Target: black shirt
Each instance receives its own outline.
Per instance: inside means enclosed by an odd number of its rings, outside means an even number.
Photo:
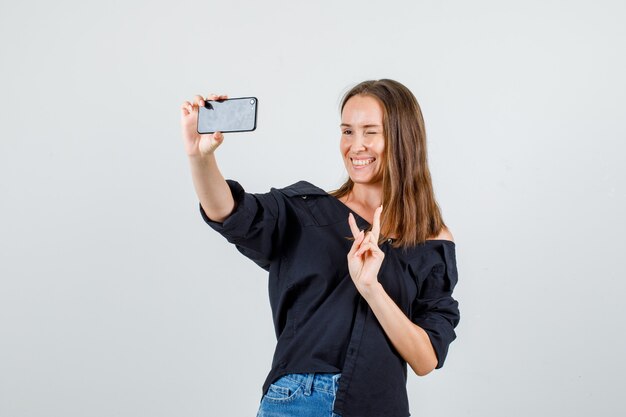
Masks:
[[[352,244],[348,220],[349,208],[339,200],[312,184],[302,181],[282,189],[274,189],[264,194],[247,194],[236,181],[227,180],[236,204],[232,214],[222,223],[212,222],[199,206],[203,219],[236,246],[239,251],[269,272],[269,295],[277,341],[271,369],[263,386],[264,394],[272,382],[288,373],[341,372],[342,376],[334,405],[334,412],[344,417],[405,417],[410,415],[406,390],[407,364],[392,345],[366,301],[360,296],[349,274],[346,258]],[[427,332],[438,358],[437,369],[443,365],[450,344],[456,337],[454,330],[459,320],[458,304],[451,296],[457,280],[455,243],[445,240],[430,240],[409,249],[393,248],[388,240],[380,246],[385,255],[378,277],[383,288],[409,318]],[[353,212],[359,228],[366,229],[370,224]]]

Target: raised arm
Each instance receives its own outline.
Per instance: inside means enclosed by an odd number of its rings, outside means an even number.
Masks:
[[[181,118],[182,136],[186,153],[189,159],[194,187],[202,207],[209,218],[217,222],[222,222],[234,211],[235,203],[230,188],[219,170],[214,152],[225,139],[221,132],[200,135],[197,131],[197,122],[199,110],[199,106],[204,106],[205,98],[197,94],[192,102],[186,101],[181,105]],[[217,100],[226,99],[228,96],[211,94],[205,99],[210,100]]]
[[[443,365],[448,345],[455,337],[454,328],[458,322],[458,312],[457,303],[451,296],[456,280],[456,266],[451,261],[449,266],[454,271],[446,271],[443,263],[436,271],[447,276],[432,275],[426,289],[421,292],[420,311],[414,312],[415,318],[409,318],[388,294],[378,280],[378,275],[385,255],[378,245],[382,206],[375,211],[372,230],[366,233],[359,230],[352,214],[349,215],[349,223],[355,241],[348,255],[349,271],[357,289],[369,305],[384,331],[395,348],[417,375],[422,376]],[[437,236],[438,240],[452,240],[452,235],[447,231]]]

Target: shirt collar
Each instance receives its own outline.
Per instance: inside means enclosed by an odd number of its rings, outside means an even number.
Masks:
[[[289,197],[309,195],[327,195],[328,193],[320,188],[306,181],[299,181],[299,182],[278,190],[279,191]]]

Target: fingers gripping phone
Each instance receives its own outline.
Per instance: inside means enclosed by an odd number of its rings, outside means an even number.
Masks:
[[[252,131],[256,129],[257,106],[258,100],[254,97],[243,97],[241,98],[233,98],[219,101],[205,100],[205,107],[200,107],[199,111],[197,129],[198,133],[203,134],[213,133],[218,131],[223,132],[241,132]]]

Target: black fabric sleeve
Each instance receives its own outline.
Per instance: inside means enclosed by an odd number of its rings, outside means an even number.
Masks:
[[[450,343],[456,338],[455,328],[459,322],[460,318],[458,303],[451,295],[458,280],[458,276],[454,248],[454,244],[446,243],[434,251],[431,256],[434,263],[423,279],[418,278],[418,295],[413,305],[412,312],[412,321],[426,331],[434,348],[438,361],[436,368],[441,368],[445,361]]]
[[[232,213],[221,223],[209,219],[199,203],[200,212],[203,219],[208,225],[222,235],[231,243],[235,244],[239,251],[263,268],[267,270],[273,257],[280,249],[281,237],[285,229],[279,220],[281,208],[276,193],[256,194],[247,193],[238,182],[231,180],[226,180],[235,201],[235,207]]]

